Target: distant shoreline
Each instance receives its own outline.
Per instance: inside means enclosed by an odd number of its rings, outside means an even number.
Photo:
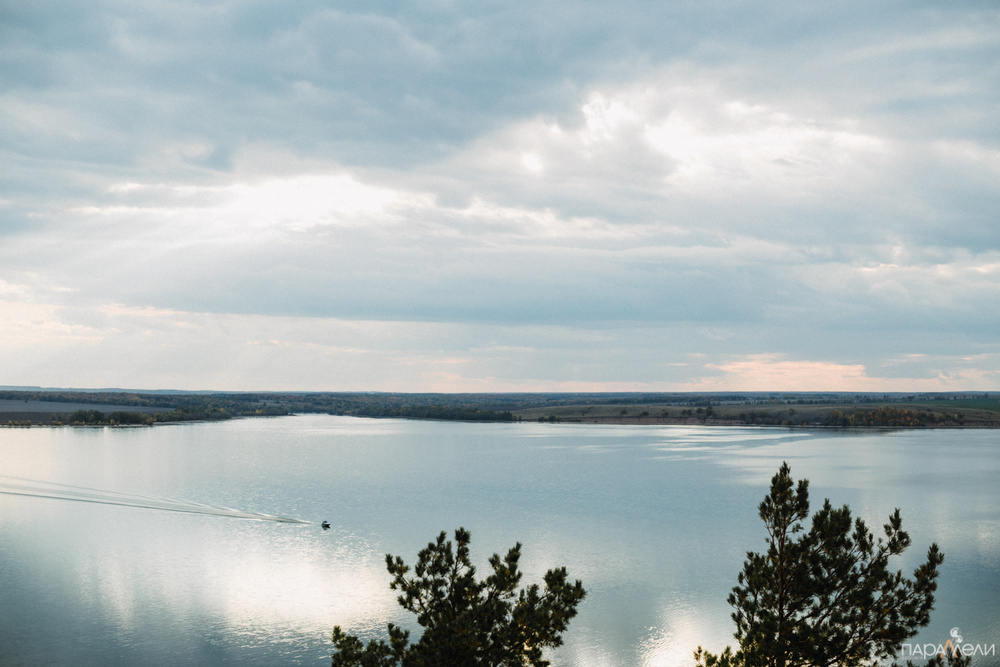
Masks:
[[[528,422],[626,425],[783,426],[801,428],[918,428],[983,429],[1000,428],[1000,393],[981,392],[922,394],[861,394],[796,392],[690,393],[524,393],[470,394],[343,392],[182,393],[62,390],[0,391],[0,426],[133,426],[312,413],[362,417],[505,423]]]

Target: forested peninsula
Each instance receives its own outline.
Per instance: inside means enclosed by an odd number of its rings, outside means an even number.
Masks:
[[[738,425],[843,428],[1000,428],[1000,392],[891,394],[790,392],[700,393],[492,393],[268,392],[179,392],[13,388],[0,391],[0,426],[140,426],[183,421],[207,421],[313,413],[374,418],[399,418],[489,422],[522,422],[628,424]]]

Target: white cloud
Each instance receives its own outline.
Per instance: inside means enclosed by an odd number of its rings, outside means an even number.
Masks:
[[[951,366],[957,364],[961,367],[949,373],[939,371],[926,375],[922,373],[909,376],[882,376],[877,369],[873,372],[863,364],[847,364],[827,361],[789,360],[773,354],[751,356],[718,364],[707,364],[708,368],[723,372],[722,377],[702,380],[691,385],[691,389],[706,390],[742,390],[880,392],[984,390],[993,387],[1000,376],[994,360],[988,360],[990,368],[970,367],[956,359],[938,359],[939,363]]]
[[[799,118],[758,105],[750,106],[740,100],[717,102],[691,100],[648,131],[649,139],[658,149],[678,159],[679,167],[669,180],[673,187],[707,192],[750,190],[770,198],[785,199],[815,198],[833,192],[857,191],[860,184],[869,185],[876,168],[881,163],[887,148],[883,139],[851,130],[851,122],[843,118],[825,122]],[[717,123],[714,127],[706,127],[702,114],[694,110],[707,105]]]
[[[995,80],[996,10],[815,7],[663,5],[572,5],[541,16],[534,6],[478,7],[441,4],[389,11],[232,4],[123,5],[97,2],[52,15],[26,5],[13,11],[1,50],[9,83],[1,97],[0,294],[8,369],[30,385],[32,373],[88,373],[116,384],[143,367],[162,386],[229,386],[264,377],[283,387],[343,378],[340,388],[676,387],[824,377],[837,386],[991,381],[1000,301]]]

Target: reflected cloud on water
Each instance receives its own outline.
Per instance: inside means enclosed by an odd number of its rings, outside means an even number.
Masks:
[[[413,564],[418,550],[442,531],[464,526],[473,533],[473,558],[482,575],[489,555],[523,542],[524,583],[539,582],[546,569],[562,565],[589,590],[562,648],[550,654],[554,667],[688,664],[697,645],[716,651],[733,640],[727,597],[747,550],[763,548],[763,532],[755,510],[780,462],[788,459],[794,476],[810,478],[813,502],[847,503],[875,529],[899,505],[917,551],[937,539],[947,555],[932,633],[958,625],[983,638],[998,624],[1000,504],[992,433],[831,434],[782,429],[568,425],[478,425],[305,416],[125,431],[28,429],[0,441],[5,475],[138,497],[169,498],[198,507],[226,508],[317,523],[298,525],[0,494],[0,603],[23,614],[0,633],[4,650],[29,662],[48,662],[71,647],[80,664],[132,664],[137,657],[154,655],[165,660],[221,664],[253,659],[286,664],[329,664],[329,634],[334,624],[367,638],[383,636],[387,621],[413,628],[412,618],[398,608],[383,561],[388,551]],[[320,530],[320,519],[330,519],[332,530]],[[55,640],[44,628],[64,628]]]

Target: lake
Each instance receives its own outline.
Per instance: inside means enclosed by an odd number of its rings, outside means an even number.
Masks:
[[[763,550],[765,534],[756,510],[782,460],[789,462],[794,478],[808,478],[814,511],[826,496],[836,505],[847,504],[877,532],[896,506],[914,543],[896,566],[909,574],[936,540],[946,555],[931,623],[914,642],[941,644],[958,627],[967,644],[994,646],[1000,636],[1000,431],[944,430],[851,433],[755,428],[452,423],[304,416],[131,428],[0,429],[0,625],[0,664],[63,665],[203,664],[329,665],[331,626],[368,637],[379,636],[388,621],[414,628],[389,587],[383,554],[401,555],[408,564],[439,532],[463,526],[472,532],[472,556],[483,574],[488,556],[522,542],[523,584],[539,581],[546,569],[564,565],[589,591],[560,648],[547,654],[556,667],[687,665],[699,644],[716,652],[733,639],[727,599],[748,550]],[[974,665],[998,665],[995,655]]]

